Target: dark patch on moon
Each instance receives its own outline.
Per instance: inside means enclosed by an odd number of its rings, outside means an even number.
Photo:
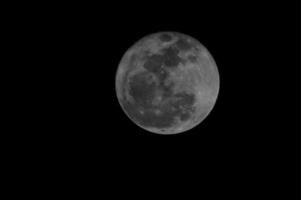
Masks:
[[[195,63],[197,62],[197,56],[193,55],[189,55],[187,58],[190,62]]]
[[[170,34],[166,33],[162,33],[162,35],[161,33],[159,37],[160,41],[164,42],[168,42],[172,40],[172,36]]]
[[[188,51],[192,49],[193,45],[185,39],[182,37],[180,37],[176,43],[175,44],[175,45],[179,50],[184,51]]]

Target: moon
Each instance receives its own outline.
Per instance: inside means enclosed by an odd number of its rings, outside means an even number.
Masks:
[[[123,110],[130,120],[143,129],[153,133],[166,134],[175,134],[190,130],[205,120],[213,108],[218,97],[220,81],[218,69],[212,56],[204,45],[194,38],[185,34],[176,32],[159,32],[145,36],[133,44],[124,54],[119,64],[116,76],[116,92],[118,100]],[[150,58],[161,58],[169,53],[173,56],[169,57],[165,56],[164,64],[158,65],[158,69],[148,68],[156,72],[162,69],[167,78],[162,85],[158,78],[160,74],[150,73],[153,81],[156,83],[156,87],[149,97],[147,102],[151,102],[151,107],[145,107],[141,104],[131,95],[130,84],[131,77],[137,74],[142,73],[147,71],[146,64]],[[174,94],[182,94],[186,93],[193,97],[190,105],[185,106],[174,102],[181,101],[176,99]],[[172,93],[168,96],[162,88],[170,84],[172,88]],[[176,112],[175,108],[179,109],[182,111]],[[184,112],[187,117],[181,117]],[[145,87],[145,93],[149,91]],[[176,55],[171,54],[176,51]],[[175,113],[182,113],[178,115]]]

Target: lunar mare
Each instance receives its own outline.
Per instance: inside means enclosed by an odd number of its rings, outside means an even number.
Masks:
[[[195,39],[181,33],[165,32],[161,32],[146,36],[140,40],[130,48],[127,51],[121,61],[118,68],[116,78],[116,91],[118,99],[124,111],[134,123],[145,129],[155,133],[159,133],[172,134],[182,132],[190,129],[194,127],[204,120],[213,108],[217,98],[219,90],[219,75],[217,67],[209,51]],[[195,110],[189,120],[183,122],[176,118],[174,125],[164,129],[158,129],[154,127],[143,127],[137,120],[130,116],[125,108],[125,103],[128,99],[126,86],[128,76],[136,71],[139,71],[144,63],[144,59],[146,55],[160,54],[162,51],[171,46],[176,46],[179,50],[178,56],[184,61],[178,64],[176,68],[168,69],[169,75],[168,81],[175,83],[174,92],[187,91],[195,94],[196,100],[194,104]],[[143,114],[144,110],[142,109],[139,111]]]

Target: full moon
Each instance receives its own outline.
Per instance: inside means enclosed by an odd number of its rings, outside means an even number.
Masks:
[[[125,53],[119,64],[116,76],[116,91],[117,97],[122,109],[131,121],[143,129],[153,133],[164,134],[175,134],[190,130],[196,126],[201,124],[213,108],[217,99],[219,88],[219,75],[217,67],[212,56],[204,45],[203,45],[196,39],[188,35],[176,32],[158,32],[144,37],[134,43]]]

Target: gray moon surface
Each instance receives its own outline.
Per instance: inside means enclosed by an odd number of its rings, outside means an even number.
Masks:
[[[201,126],[206,120],[213,108],[217,100],[220,86],[220,81],[218,69],[213,57],[209,52],[209,50],[197,39],[186,34],[171,31],[169,32],[159,32],[150,34],[143,37],[134,42],[133,45],[126,49],[117,69],[115,85],[116,89],[116,95],[120,104],[121,108],[129,119],[140,128],[155,134],[176,134],[188,131],[197,126]],[[144,61],[144,56],[147,54],[157,54],[164,49],[171,46],[176,47],[179,51],[178,55],[183,59],[183,63],[176,68],[175,70],[170,72],[171,80],[175,82],[179,89],[191,92],[195,95],[197,99],[194,105],[195,110],[192,114],[189,120],[183,121],[175,120],[175,123],[171,126],[166,128],[146,127],[135,118],[131,116],[127,109],[127,102],[129,98],[126,93],[127,90],[126,85],[128,75],[137,70],[139,70]],[[143,109],[138,112],[144,113]]]

